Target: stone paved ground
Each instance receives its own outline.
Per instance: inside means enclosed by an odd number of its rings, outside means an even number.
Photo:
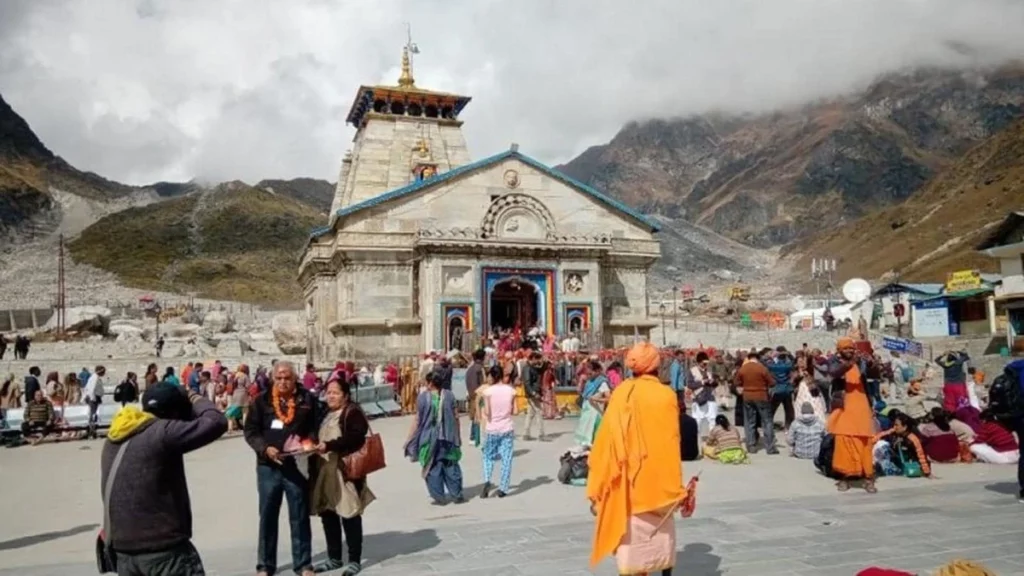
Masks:
[[[830,482],[814,473],[809,463],[759,454],[750,466],[726,467],[713,463],[687,463],[684,475],[703,474],[696,517],[679,521],[678,575],[850,575],[872,563],[926,573],[954,557],[980,559],[999,575],[1024,575],[1024,505],[1015,502],[1013,468],[981,465],[936,466],[935,480],[882,479],[874,497],[855,489],[839,495]],[[397,419],[377,422],[391,456],[389,467],[370,480],[379,500],[369,508],[366,518],[366,575],[587,575],[591,523],[582,489],[554,483],[558,454],[570,444],[572,421],[548,423],[560,436],[547,443],[518,442],[513,494],[502,500],[473,499],[463,506],[430,507],[415,466],[396,458],[409,420]],[[0,576],[95,575],[92,550],[100,510],[97,464],[99,443],[80,442],[0,451],[0,485],[7,487],[0,509]],[[211,575],[252,574],[256,532],[256,498],[252,455],[239,438],[222,440],[189,458],[188,468],[195,519],[195,540]],[[469,449],[464,462],[468,494],[475,497],[480,485],[479,453]],[[286,522],[282,513],[281,563],[289,559]],[[314,551],[324,550],[319,527],[314,521]],[[598,567],[597,575],[615,574],[609,562]]]

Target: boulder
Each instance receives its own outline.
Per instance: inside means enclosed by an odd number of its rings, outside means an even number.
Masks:
[[[303,313],[283,313],[273,316],[271,323],[271,328],[276,344],[283,354],[293,355],[305,354],[307,345],[306,336],[306,328]]]
[[[175,338],[193,338],[197,336],[201,329],[199,325],[187,323],[169,323],[161,326],[161,332]]]
[[[107,334],[117,336],[126,333],[136,334],[141,336],[144,330],[142,321],[123,318],[115,318],[111,320],[107,329]]]
[[[249,349],[258,354],[272,356],[282,355],[282,353],[276,342],[273,334],[264,332],[255,332],[241,335],[240,341]]]
[[[223,358],[237,358],[243,356],[242,345],[237,335],[230,335],[220,340],[216,347],[216,356]]]
[[[79,333],[88,332],[99,334],[104,334],[110,322],[111,312],[109,308],[98,306],[69,307],[65,312],[65,330]],[[55,330],[57,326],[57,317],[55,313],[44,327],[49,330]]]
[[[214,333],[222,333],[229,332],[233,327],[233,321],[227,313],[221,310],[210,310],[203,316],[202,325],[206,331]]]

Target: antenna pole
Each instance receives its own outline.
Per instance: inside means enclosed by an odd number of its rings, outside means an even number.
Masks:
[[[64,236],[60,233],[59,240],[58,267],[58,287],[57,310],[57,331],[59,335],[63,335],[65,331],[66,315],[66,288],[64,258]]]

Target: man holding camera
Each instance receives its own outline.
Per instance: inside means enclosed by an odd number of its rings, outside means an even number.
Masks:
[[[101,456],[101,486],[105,508],[104,537],[107,550],[113,550],[119,576],[201,576],[205,574],[200,556],[190,541],[192,534],[192,515],[183,459],[184,454],[208,445],[223,435],[227,429],[227,421],[211,401],[172,384],[162,383],[146,391],[142,399],[142,409],[132,405],[122,408],[113,419]]]

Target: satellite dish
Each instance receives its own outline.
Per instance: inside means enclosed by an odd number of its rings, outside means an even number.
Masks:
[[[805,303],[798,295],[791,300],[790,304],[794,311],[801,311],[807,307]]]
[[[865,300],[870,297],[871,291],[870,285],[866,280],[859,278],[853,278],[844,283],[842,290],[842,294],[846,300],[853,303],[857,303]]]

